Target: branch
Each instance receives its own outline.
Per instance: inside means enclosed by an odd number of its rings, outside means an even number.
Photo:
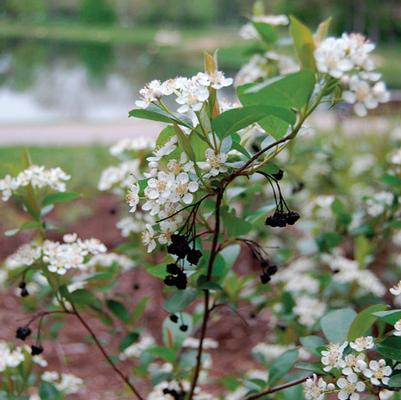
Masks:
[[[190,400],[192,399],[197,385],[202,364],[203,343],[206,335],[207,327],[208,322],[211,310],[209,307],[210,292],[207,288],[204,292],[204,312],[198,349],[197,353],[195,370],[193,376],[189,393],[188,398]],[[214,262],[218,252],[218,239],[220,232],[220,212],[221,204],[224,192],[224,187],[218,190],[216,199],[215,216],[215,223],[213,239],[207,273],[207,283],[211,280]]]
[[[308,379],[312,377],[313,376],[306,376],[308,377],[301,378],[297,380],[292,381],[272,388],[262,392],[245,398],[244,400],[254,400],[259,399],[267,395],[295,386],[304,382]]]
[[[92,329],[85,320],[80,314],[77,310],[75,306],[71,303],[72,308],[73,312],[88,332],[94,341],[96,345],[103,355],[106,360],[117,374],[118,374],[136,396],[140,400],[145,400],[130,381],[128,377],[124,375],[124,373],[118,368],[109,355],[101,343]]]

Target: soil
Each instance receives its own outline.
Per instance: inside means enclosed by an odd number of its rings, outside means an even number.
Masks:
[[[57,340],[49,340],[45,342],[45,357],[49,363],[48,370],[53,370],[71,373],[84,379],[85,387],[79,395],[73,395],[74,400],[105,400],[122,399],[117,393],[121,393],[122,385],[118,377],[106,362],[95,345],[85,340],[87,333],[77,319],[72,316],[66,316],[66,323],[60,332]],[[237,315],[227,309],[219,308],[218,314],[225,317],[211,321],[208,337],[216,339],[219,343],[219,348],[210,352],[213,358],[212,375],[216,377],[233,373],[240,375],[256,366],[250,354],[252,347],[265,339],[268,332],[268,315],[262,312],[255,316],[249,306],[242,306]],[[88,215],[84,213],[68,226],[67,232],[77,232],[81,238],[97,237],[110,249],[123,241],[115,225],[118,219],[119,200],[111,195],[102,195],[93,200],[82,201],[82,208],[94,210]],[[119,292],[131,293],[132,304],[146,294],[151,300],[140,322],[141,326],[160,341],[161,324],[167,314],[162,307],[163,298],[161,281],[149,275],[142,268],[135,268],[122,276],[117,286]],[[28,313],[23,311],[19,299],[14,290],[0,292],[0,340],[14,340],[16,328],[20,322],[28,320],[34,311]],[[0,260],[4,258],[16,250],[18,246],[30,239],[28,233],[8,238],[3,235],[4,230],[11,228],[10,221],[20,217],[16,211],[7,208],[0,211]],[[111,343],[107,347],[110,353],[117,353],[117,344],[123,333],[117,328],[111,335],[104,326],[95,320],[87,319],[88,323],[96,330],[100,339]],[[251,268],[252,260],[244,249],[240,258],[242,263],[234,267],[245,272]],[[133,284],[139,285],[139,289],[133,290]],[[130,366],[122,365],[125,370]],[[146,388],[140,388],[146,392]]]

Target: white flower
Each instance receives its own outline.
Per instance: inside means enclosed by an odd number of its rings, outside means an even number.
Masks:
[[[285,26],[289,24],[289,20],[287,16],[288,15],[270,15],[256,16],[252,17],[252,21],[257,22],[269,24],[274,26],[278,26],[282,25]]]
[[[401,336],[401,319],[397,321],[394,325],[395,332],[393,333],[395,337],[396,336]]]
[[[180,113],[187,113],[191,111],[197,112],[201,110],[204,102],[208,99],[209,95],[209,91],[207,87],[200,83],[198,77],[192,77],[186,84],[182,90],[181,90],[176,99],[176,102],[181,105],[177,111]]]
[[[209,86],[209,85],[213,88],[217,90],[221,89],[221,88],[230,86],[233,82],[233,78],[226,78],[223,72],[221,71],[216,71],[212,73],[199,73],[197,76],[201,84],[205,86]]]
[[[139,198],[139,193],[140,189],[138,184],[132,185],[127,195],[127,198],[129,206],[131,207],[129,211],[131,212],[135,212],[139,203],[140,199]]]
[[[358,381],[358,376],[355,374],[351,374],[346,377],[342,377],[337,380],[337,385],[340,389],[338,396],[338,400],[359,400],[360,396],[358,393],[363,392],[366,386],[362,381]]]
[[[345,366],[342,370],[343,375],[349,375],[356,372],[357,373],[361,372],[366,369],[367,365],[365,361],[365,356],[364,354],[360,354],[356,355],[351,353],[351,354],[346,355],[344,358]]]
[[[325,396],[326,392],[334,390],[336,387],[332,384],[328,384],[321,378],[317,378],[315,373],[312,378],[308,378],[303,385],[306,400],[323,400]]]
[[[25,244],[18,248],[18,250],[7,258],[5,262],[6,267],[11,270],[23,266],[29,266],[33,264],[40,258],[41,254],[41,247],[32,242],[31,243]]]
[[[55,168],[47,169],[43,166],[31,165],[30,167],[24,170],[15,177],[8,175],[0,181],[0,191],[2,194],[2,200],[5,201],[9,200],[13,193],[24,187],[30,185],[35,189],[49,188],[55,191],[64,192],[66,189],[65,181],[69,180],[70,176],[65,173],[61,168]]]
[[[175,202],[182,200],[184,204],[191,204],[193,201],[193,193],[197,192],[199,188],[199,184],[195,181],[191,181],[189,175],[183,172],[176,177],[175,182],[174,190],[170,201]]]
[[[125,360],[129,358],[136,358],[140,357],[145,350],[155,345],[155,341],[152,336],[146,335],[142,335],[139,340],[138,342],[134,343],[125,349],[119,356],[120,360]]]
[[[118,166],[111,166],[107,168],[103,171],[99,180],[98,187],[99,191],[104,191],[109,190],[116,186],[120,186],[124,188],[128,188],[132,185],[135,178],[139,176],[139,160],[131,160],[120,163]]]
[[[350,342],[350,347],[355,350],[355,351],[360,352],[374,348],[374,340],[372,336],[369,336],[365,337],[360,337],[355,340],[356,341]]]
[[[213,149],[209,148],[205,152],[206,161],[202,162],[198,162],[197,165],[203,170],[208,172],[203,176],[206,178],[213,177],[219,175],[220,173],[224,173],[228,171],[226,164],[228,158],[227,153],[221,152],[217,154]]]
[[[385,211],[386,207],[388,207],[392,205],[394,197],[392,193],[388,192],[381,192],[377,193],[366,201],[367,208],[367,212],[370,216],[375,217],[379,216],[380,215]]]
[[[326,372],[330,372],[332,368],[344,368],[346,365],[343,359],[343,353],[349,342],[346,342],[341,345],[336,343],[330,343],[327,347],[327,349],[321,352],[322,357],[321,358],[321,362],[325,367],[322,369]]]
[[[309,326],[313,326],[323,315],[326,309],[326,304],[322,302],[315,298],[308,296],[300,296],[296,298],[296,302],[295,306],[293,310],[294,314],[299,317],[299,321],[302,325]]]
[[[149,83],[142,89],[139,92],[142,98],[141,100],[137,100],[135,103],[137,107],[145,109],[152,103],[157,101],[162,95],[162,86],[161,82],[157,80],[154,80]]]
[[[156,235],[151,225],[149,224],[148,224],[144,227],[146,228],[144,232],[142,234],[142,241],[145,246],[147,246],[147,252],[149,253],[153,251],[156,247],[156,243],[155,239]]]
[[[199,345],[199,339],[191,337],[187,337],[184,341],[182,345],[183,347],[197,349]],[[214,349],[218,348],[218,342],[213,339],[209,338],[205,338],[203,344],[203,348],[206,349]]]
[[[399,281],[396,285],[389,289],[390,293],[395,296],[397,296],[401,295],[401,281]]]
[[[374,385],[379,385],[383,384],[387,385],[390,379],[389,377],[392,372],[392,368],[386,365],[385,359],[381,359],[378,361],[374,360],[370,361],[369,365],[369,369],[364,370],[363,373],[366,377],[370,378],[371,383]]]
[[[110,154],[116,157],[121,156],[124,152],[131,151],[138,151],[150,149],[153,147],[154,139],[149,137],[143,136],[135,138],[126,138],[119,141],[110,148]]]
[[[242,26],[239,32],[240,37],[245,40],[250,40],[259,39],[260,37],[258,32],[252,23],[246,23],[246,24]]]
[[[376,108],[381,103],[387,102],[389,99],[389,94],[384,83],[382,82],[378,82],[372,87],[368,81],[362,80],[359,76],[355,75],[349,79],[348,86],[348,90],[344,91],[342,95],[343,98],[346,102],[354,105],[354,110],[357,115],[362,117],[367,115],[367,110]]]
[[[327,73],[336,78],[341,78],[345,72],[349,71],[353,68],[353,64],[351,60],[346,56],[346,51],[345,44],[343,40],[331,37],[328,37],[321,42],[317,47],[314,53],[316,62],[317,68],[320,72]]]

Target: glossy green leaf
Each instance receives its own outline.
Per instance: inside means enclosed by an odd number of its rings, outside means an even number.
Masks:
[[[130,319],[130,317],[129,313],[126,308],[123,304],[117,301],[112,299],[107,299],[106,304],[109,309],[115,316],[121,320],[126,323],[128,323]]]
[[[315,82],[314,72],[310,70],[304,70],[280,77],[271,79],[259,84],[240,86],[237,90],[238,97],[243,105],[268,105],[277,107],[281,107],[289,109],[293,108],[298,110],[307,104],[314,88]]]
[[[291,125],[295,123],[295,114],[291,111],[285,108],[272,106],[256,105],[251,106],[247,106],[226,111],[213,120],[212,125],[214,130],[221,139],[232,134],[237,132],[242,129],[269,116],[274,116],[286,122],[286,125]]]
[[[318,336],[308,336],[304,337],[301,337],[300,340],[301,343],[304,348],[313,354],[317,356],[320,356],[320,352],[319,348],[323,346],[325,346],[326,343],[323,338],[322,338]]]
[[[383,304],[377,304],[366,308],[357,315],[353,321],[349,329],[348,336],[348,340],[352,341],[360,337],[365,335],[375,322],[379,318],[373,313],[385,310],[387,306]]]
[[[399,309],[392,309],[394,310],[374,312],[376,313],[373,314],[378,318],[392,325],[394,325],[397,321],[401,319],[401,310]]]
[[[299,353],[297,349],[292,349],[287,351],[275,360],[271,365],[269,369],[269,386],[271,386],[278,382],[281,379],[292,369],[296,362],[298,358]]]
[[[297,55],[303,69],[315,69],[315,63],[314,54],[315,44],[312,33],[307,26],[302,23],[297,19],[293,16],[290,16],[290,33],[293,39]]]
[[[253,25],[257,31],[262,40],[268,45],[272,45],[273,43],[277,41],[278,37],[277,31],[276,31],[275,27],[270,24],[265,23],[261,22],[252,22]]]
[[[188,289],[176,291],[171,297],[165,300],[164,304],[164,308],[170,313],[174,313],[182,311],[196,299],[198,292],[198,290],[191,288],[186,288]]]
[[[386,358],[389,358],[397,361],[401,361],[401,337],[393,336],[387,338],[376,345],[376,348],[377,352]]]
[[[140,336],[139,332],[135,331],[131,332],[122,338],[119,344],[119,351],[122,352],[127,348],[138,341],[140,337]]]
[[[77,305],[95,305],[98,301],[94,294],[89,291],[85,289],[78,289],[71,293],[69,293],[67,299],[73,303]]]
[[[80,197],[80,193],[74,192],[61,192],[57,193],[53,193],[48,195],[43,199],[42,204],[43,207],[48,206],[54,204],[67,202],[75,200],[79,198]]]
[[[338,343],[344,343],[347,339],[349,330],[351,325],[357,314],[353,309],[349,308],[345,308],[341,309],[335,310],[329,312],[320,320],[320,324],[323,332],[325,336],[329,342]]]
[[[60,400],[63,398],[62,395],[52,383],[46,382],[44,382],[40,384],[39,389],[39,395],[41,400]]]

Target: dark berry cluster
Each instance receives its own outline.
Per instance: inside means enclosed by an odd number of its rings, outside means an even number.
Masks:
[[[23,282],[20,282],[18,286],[20,290],[20,296],[22,297],[26,297],[30,294],[29,293],[26,287],[26,282],[22,281]]]
[[[260,279],[262,284],[266,284],[270,281],[272,276],[276,273],[278,269],[276,265],[270,265],[266,263],[268,265],[262,265],[263,271],[261,275],[260,274]]]
[[[259,173],[265,177],[268,181],[272,189],[276,205],[276,209],[273,215],[268,216],[265,222],[266,225],[273,227],[284,227],[288,225],[293,225],[297,222],[300,217],[299,213],[292,211],[288,208],[287,204],[282,194],[279,182],[282,178],[285,173],[280,169],[277,173],[269,174],[259,171]]]
[[[186,236],[179,234],[174,234],[171,238],[171,242],[167,249],[169,254],[174,255],[178,257],[176,262],[167,265],[166,270],[168,274],[164,280],[164,283],[168,286],[174,286],[178,289],[182,290],[186,289],[187,285],[187,277],[184,271],[183,266],[179,267],[179,262],[185,259],[190,263],[197,266],[202,255],[202,251],[190,247],[188,239]]]
[[[294,211],[289,211],[285,212],[277,208],[273,215],[267,217],[265,224],[272,227],[284,227],[288,225],[293,225],[297,222],[300,217],[299,213],[298,213]]]
[[[35,318],[31,320],[31,321],[28,325],[20,327],[17,328],[16,333],[16,338],[24,341],[32,334],[32,330],[29,326],[29,325]],[[40,343],[40,331],[39,331],[36,344],[31,345],[31,352],[32,356],[41,355],[44,351],[44,349]]]
[[[187,325],[183,322],[182,317],[180,318],[175,314],[171,314],[170,316],[170,320],[174,323],[178,323],[180,319],[181,324],[179,328],[181,331],[186,332],[188,329],[188,325]]]
[[[182,391],[177,391],[176,389],[172,389],[167,388],[163,389],[163,395],[169,395],[175,400],[184,400],[186,395],[186,392]]]

